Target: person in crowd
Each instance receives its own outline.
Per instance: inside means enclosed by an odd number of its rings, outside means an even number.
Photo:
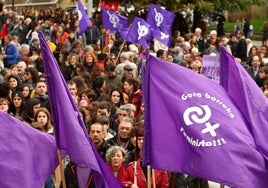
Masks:
[[[41,130],[49,134],[54,134],[54,131],[52,123],[51,118],[50,112],[45,108],[44,107],[40,107],[36,112],[35,116],[34,117],[34,122],[32,122],[32,126],[37,129]]]
[[[111,146],[107,151],[106,155],[106,159],[108,166],[113,173],[115,177],[117,177],[119,181],[123,184],[123,187],[129,187],[134,188],[133,183],[130,181],[129,180],[130,178],[126,167],[124,163],[127,157],[127,152],[123,147],[119,146]]]
[[[24,81],[25,79],[24,83],[28,85],[29,85],[30,89],[31,92],[34,89],[39,78],[39,74],[37,70],[35,68],[31,67],[26,67],[24,73],[25,77]]]
[[[105,82],[104,78],[99,76],[99,77],[94,78],[92,82],[92,88],[95,94],[93,101],[96,101],[101,95],[104,91],[106,83]]]
[[[119,107],[117,111],[117,116],[118,116],[116,120],[115,120],[118,125],[121,122],[122,118],[127,117],[131,118],[133,121],[134,123],[135,121],[134,113],[136,110],[135,108],[133,112],[133,110],[131,106],[131,105],[135,107],[134,108],[136,107],[132,104],[126,103],[128,104],[124,104]]]
[[[41,101],[41,106],[46,108],[46,109],[50,110],[49,102],[48,99],[47,90],[47,86],[45,81],[39,80],[36,84],[36,86],[34,90],[35,92],[35,96],[33,96]]]
[[[97,58],[95,54],[93,53],[95,52],[87,52],[83,55],[82,60],[83,64],[88,73],[91,74],[96,67]]]
[[[103,126],[104,130],[103,132],[104,136],[104,140],[107,141],[112,138],[117,134],[115,131],[110,128],[110,122],[109,118],[105,115],[97,115],[96,119],[95,120],[96,123],[100,123]]]
[[[232,33],[229,35],[229,39],[230,39],[227,43],[228,46],[229,44],[231,51],[232,54],[235,58],[237,55],[238,47],[237,49],[238,42],[236,37],[236,33]]]
[[[17,71],[17,75],[23,83],[25,80],[25,73],[24,75],[25,71],[25,70],[27,66],[25,62],[23,61],[19,61],[16,65]]]
[[[23,95],[20,91],[16,91],[12,93],[12,101],[9,106],[9,110],[11,114],[13,114],[16,118],[21,119],[22,119],[22,115],[24,106],[24,99]]]
[[[71,81],[72,81],[76,84],[77,90],[77,94],[79,94],[83,91],[91,87],[90,86],[90,85],[87,84],[85,80],[85,77],[81,75],[82,76],[74,76]]]
[[[118,86],[117,88],[115,88],[110,91],[110,95],[109,95],[111,99],[112,104],[113,104],[116,110],[122,105],[124,104],[123,92],[122,91]]]
[[[62,71],[65,79],[67,81],[71,80],[71,79],[75,74],[75,70],[77,66],[79,63],[79,56],[77,54],[71,53],[70,55],[69,53],[68,59],[64,64],[62,67]]]
[[[105,73],[104,77],[106,84],[112,83],[118,86],[119,87],[121,83],[122,77],[123,76],[119,75],[115,72],[116,66],[112,64],[109,64],[105,66],[105,70],[106,74]]]
[[[118,127],[118,131],[117,135],[109,140],[108,139],[108,143],[112,146],[117,145],[117,146],[121,146],[129,152],[133,150],[134,148],[134,147],[131,142],[130,135],[131,130],[133,127],[133,121],[132,119],[127,117],[123,117],[120,122],[119,126]]]
[[[89,136],[91,139],[95,147],[102,158],[104,161],[105,159],[106,151],[110,148],[110,144],[104,140],[104,126],[102,125],[98,122],[94,122],[94,123],[90,125],[89,132]]]
[[[247,66],[249,67],[253,66],[251,65],[252,59],[252,58],[254,55],[258,55],[258,52],[259,50],[257,46],[253,45],[249,51],[247,59]]]
[[[202,35],[202,29],[197,27],[195,30],[194,34],[196,37],[197,44],[198,50],[201,54],[205,49],[206,47],[206,43]]]
[[[34,120],[35,115],[40,108],[41,108],[41,104],[40,100],[39,100],[36,98],[32,98],[25,102],[24,107],[22,115],[23,120],[29,123],[30,124],[31,124],[35,121]]]
[[[243,32],[245,37],[245,38],[249,38],[250,36],[250,21],[246,18],[244,18]]]
[[[122,76],[124,72],[124,68],[126,65],[130,65],[133,69],[132,72],[133,70],[133,77],[136,78],[137,76],[137,65],[134,63],[129,61],[129,54],[126,52],[122,52],[119,57],[120,62],[117,66],[116,64],[115,72],[120,75]]]
[[[105,115],[109,120],[109,126],[113,131],[117,132],[118,125],[115,121],[113,114],[110,113],[113,111],[113,106],[111,102],[109,97],[108,96],[109,101],[103,100],[97,103],[96,109],[97,111],[97,115]]]
[[[262,62],[261,57],[260,57],[257,55],[253,55],[252,57],[252,61],[250,63],[252,66],[247,69],[247,71],[253,80],[256,81],[259,79],[259,71],[262,64]]]
[[[4,98],[0,98],[0,110],[5,112],[8,113],[9,113],[9,101],[8,100]]]
[[[70,79],[67,83],[68,88],[72,97],[73,97],[75,104],[78,104],[79,101],[78,94],[77,86],[75,82],[71,80]]]
[[[268,80],[265,80],[264,83],[263,81],[262,90],[265,96],[268,98]]]
[[[258,76],[256,80],[255,80],[257,84],[260,88],[262,87],[265,80],[268,80],[268,65],[267,65],[260,67],[258,72]]]
[[[240,63],[243,64],[243,62],[246,62],[247,58],[247,46],[245,38],[244,33],[243,31],[238,31],[237,34],[238,43],[237,45],[237,49],[240,49],[237,51],[237,55],[236,57],[240,59]]]
[[[22,83],[18,76],[14,75],[9,75],[6,79],[6,80],[9,84],[11,91],[12,92],[21,91],[23,83],[22,85]]]
[[[10,68],[11,66],[12,65],[17,63],[19,55],[18,47],[12,41],[13,37],[10,34],[5,37],[5,43],[6,47],[4,51],[2,51],[2,54],[4,65],[6,68]]]
[[[144,128],[145,127],[141,126],[137,129],[136,138],[136,144],[134,158],[134,162],[130,163],[127,169],[128,170],[130,179],[133,183],[136,182],[137,187],[142,188],[146,188],[147,186],[147,180],[150,178],[152,184],[153,186],[154,183],[156,188],[167,188],[169,187],[169,183],[168,174],[166,171],[157,170],[153,169],[148,169],[153,172],[151,172],[151,177],[149,177],[148,177],[147,172],[147,167],[142,166],[142,151],[144,135]]]
[[[85,100],[88,104],[92,103],[95,95],[93,90],[91,89],[84,89],[80,94],[79,96],[80,100]]]
[[[142,102],[142,92],[140,88],[140,84],[136,79],[132,78],[127,78],[124,83],[124,90],[128,95],[129,99],[129,103],[130,103],[134,104],[136,108],[135,117],[139,114],[140,108],[140,106]]]
[[[28,100],[31,98],[31,90],[29,85],[25,84],[22,86],[22,93],[26,102]]]

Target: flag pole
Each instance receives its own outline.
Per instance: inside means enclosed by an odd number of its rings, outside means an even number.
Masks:
[[[151,188],[151,171],[150,173],[151,169],[150,165],[147,165],[147,188]]]
[[[137,161],[134,161],[134,184],[137,185]]]
[[[61,158],[61,152],[59,148],[57,151],[57,154],[59,162],[60,171],[62,182],[62,187],[65,188],[66,188],[66,183],[65,179],[64,170]]]
[[[155,173],[154,169],[153,168],[152,171],[152,176],[153,188],[156,188]]]
[[[224,185],[222,184],[220,184],[220,188],[224,188]]]
[[[117,64],[119,57],[125,45],[126,41],[127,40],[124,40],[120,49],[120,50],[117,55],[115,63]]]

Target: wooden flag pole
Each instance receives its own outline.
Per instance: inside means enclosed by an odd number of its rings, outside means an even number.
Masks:
[[[151,169],[150,165],[147,165],[147,188],[151,188]]]
[[[125,45],[126,41],[127,40],[124,40],[120,49],[119,54],[118,52],[115,62],[117,64],[119,63],[117,63],[120,55]]]
[[[61,152],[59,148],[57,151],[57,154],[59,163],[60,171],[62,182],[62,187],[65,188],[66,188],[66,184],[64,172],[64,169],[61,157]]]
[[[220,184],[220,188],[224,188],[224,185],[222,184]]]
[[[137,185],[137,161],[134,161],[134,184]]]
[[[155,172],[153,168],[152,170],[152,176],[153,188],[156,188],[156,183],[155,176]]]

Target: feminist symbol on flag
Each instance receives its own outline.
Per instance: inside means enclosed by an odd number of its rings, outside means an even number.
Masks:
[[[155,19],[157,27],[158,27],[162,24],[163,20],[163,15],[159,12],[156,11],[158,10],[154,9],[155,15]]]
[[[107,13],[109,16],[109,20],[112,24],[115,29],[116,27],[119,22],[119,17],[115,14],[111,14],[108,10]]]
[[[138,23],[138,36],[139,34],[138,39],[139,40],[144,36],[148,34],[148,28],[145,26],[140,24],[140,22],[136,22]]]
[[[162,40],[170,37],[169,36],[169,35],[163,32],[161,32],[161,38]]]
[[[219,128],[221,126],[217,123],[213,125],[209,122],[207,121],[210,119],[211,115],[211,110],[208,105],[202,105],[198,106],[194,106],[186,109],[183,115],[184,121],[187,126],[189,126],[195,123],[201,124],[205,123],[206,128],[205,128],[200,132],[204,134],[209,132],[213,138],[214,136],[215,138],[216,134],[215,129]]]

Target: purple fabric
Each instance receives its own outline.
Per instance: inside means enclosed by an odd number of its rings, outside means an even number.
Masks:
[[[56,61],[46,42],[43,33],[39,32],[40,43],[41,47],[45,73],[47,77],[47,82],[49,98],[55,131],[55,134],[58,147],[63,150],[66,150],[70,157],[71,161],[81,166],[87,167],[91,169],[95,175],[95,179],[96,187],[113,187],[117,188],[122,186],[120,183],[113,175],[97,152],[94,146],[90,140],[84,124],[80,116],[79,111],[68,89],[67,85]]]
[[[103,28],[108,29],[109,29],[110,33],[117,33],[122,34],[122,32],[128,29],[128,18],[124,16],[118,14],[111,10],[109,10],[105,7],[102,7],[102,20]]]
[[[151,26],[155,31],[153,32],[155,39],[156,37],[159,41],[168,46],[170,45],[172,37],[170,36],[172,35],[171,31],[171,27],[176,15],[175,14],[160,7],[154,4],[150,4],[146,19],[146,22],[151,25]]]
[[[92,23],[89,18],[85,10],[83,4],[82,6],[81,0],[78,0],[78,11],[79,27],[79,35],[81,35],[86,31],[88,27],[92,25]]]
[[[165,170],[172,172],[181,172],[217,182],[233,187],[242,187],[246,188],[257,187],[262,188],[267,187],[268,179],[267,162],[263,156],[256,148],[254,139],[246,125],[242,115],[233,103],[228,94],[221,86],[205,77],[179,65],[169,63],[156,57],[150,56],[146,64],[142,69],[142,79],[145,109],[145,136],[143,152],[144,165],[150,164],[153,168]]]
[[[58,164],[57,151],[55,140],[51,135],[42,132],[31,127],[27,124],[13,117],[2,111],[0,111],[0,138],[1,142],[0,147],[0,187],[8,187],[12,188],[13,187],[27,188],[32,187],[42,187],[47,179],[53,172],[56,168]]]
[[[261,90],[254,81],[240,64],[235,62],[233,56],[228,53],[225,48],[221,48],[221,57],[220,72],[221,84],[225,89],[237,107],[243,115],[245,117],[248,127],[252,134],[256,143],[257,149],[264,154],[267,159],[268,157],[268,144],[266,143],[268,130],[268,101]]]
[[[126,40],[133,43],[137,43],[144,47],[148,49],[149,47],[149,45],[152,39],[152,33],[150,25],[143,19],[138,17],[135,17],[133,22],[129,30],[128,34],[126,38]]]

